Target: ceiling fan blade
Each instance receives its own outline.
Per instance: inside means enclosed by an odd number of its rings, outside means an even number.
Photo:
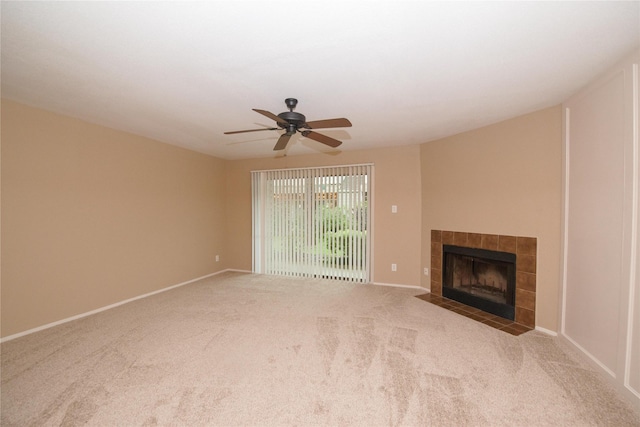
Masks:
[[[232,131],[224,132],[224,134],[233,134],[251,132],[261,131],[270,130],[276,130],[279,128],[262,128],[258,129],[252,129],[248,130]]]
[[[335,139],[319,133],[311,131],[302,131],[302,135],[309,138],[334,148],[339,146],[343,143],[340,141]]]
[[[285,125],[283,126],[289,125],[287,121],[268,111],[264,110],[257,109],[253,109],[253,111],[257,112],[269,118],[270,118],[280,124]]]
[[[292,135],[288,133],[284,133],[286,134],[281,135],[273,149],[275,151],[283,150],[287,147],[288,142]]]
[[[344,118],[334,118],[336,119],[331,119],[312,121],[305,123],[304,127],[310,129],[332,128],[343,127],[351,127],[352,125],[348,119]]]

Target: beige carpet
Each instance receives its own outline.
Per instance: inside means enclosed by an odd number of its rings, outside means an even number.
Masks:
[[[583,359],[569,352],[558,340],[535,331],[515,337],[415,298],[417,290],[348,284],[324,280],[304,280],[235,273],[226,273],[2,344],[1,401],[1,426],[91,425],[96,426],[298,425],[365,426],[408,425],[483,425],[492,426],[571,425],[639,426],[640,418]]]

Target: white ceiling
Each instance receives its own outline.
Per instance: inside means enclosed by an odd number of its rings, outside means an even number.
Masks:
[[[294,96],[299,102],[297,110],[311,120],[346,117],[354,124],[351,128],[320,131],[344,142],[338,150],[352,150],[385,146],[418,144],[559,104],[640,44],[640,2],[477,2],[339,1],[325,0],[321,2],[292,1],[282,2],[211,1],[207,2],[1,2],[1,66],[2,96],[10,99],[227,159],[274,156],[272,149],[281,131],[267,131],[223,136],[224,131],[273,126],[274,122],[250,110],[257,107],[277,114],[287,110],[283,99]],[[336,151],[298,134],[290,140],[287,155]]]

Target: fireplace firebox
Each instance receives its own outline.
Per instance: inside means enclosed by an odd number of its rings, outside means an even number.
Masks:
[[[516,255],[512,253],[450,245],[442,245],[443,253],[442,264],[442,296],[510,320],[515,320]]]

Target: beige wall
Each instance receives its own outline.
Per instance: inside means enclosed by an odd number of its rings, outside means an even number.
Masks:
[[[24,331],[221,270],[225,263],[214,263],[215,254],[223,255],[225,213],[224,208],[224,162],[218,159],[115,130],[3,100],[2,105],[2,212],[1,333],[3,337]]]
[[[560,280],[560,239],[562,187],[562,107],[556,106],[475,130],[421,145],[422,197],[422,263],[429,266],[430,254],[430,233],[431,229],[534,237],[538,238],[537,295],[537,326],[553,331],[558,331],[558,304]],[[422,284],[429,287],[429,278],[423,276]]]
[[[379,283],[412,285],[419,286],[421,270],[420,255],[420,217],[420,146],[399,147],[357,151],[341,152],[337,155],[317,154],[289,157],[228,161],[227,166],[227,208],[229,239],[226,243],[227,264],[232,268],[247,270],[251,270],[251,192],[250,171],[257,170],[370,163],[374,164],[374,185],[373,276],[373,281]],[[398,214],[391,213],[391,205],[398,206]],[[391,263],[396,263],[398,268],[396,272],[391,271]]]
[[[421,271],[430,264],[429,229],[441,229],[539,237],[538,325],[555,331],[559,269],[561,117],[559,106],[485,128],[421,145],[277,158],[225,161],[132,135],[3,100],[2,109],[2,337],[14,334],[227,268],[251,270],[251,170],[374,163],[373,282],[429,287],[429,279]],[[463,171],[450,180],[444,179],[455,166]],[[391,213],[391,205],[398,205],[398,214]],[[480,188],[493,189],[481,197]],[[398,265],[396,273],[391,271],[392,262]],[[218,253],[222,261],[213,261]]]

